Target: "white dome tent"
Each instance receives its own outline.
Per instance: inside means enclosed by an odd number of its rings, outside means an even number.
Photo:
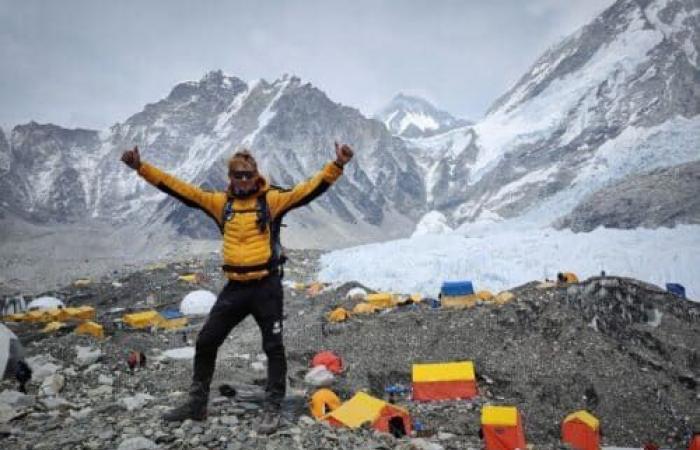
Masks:
[[[180,311],[185,315],[191,316],[200,315],[207,315],[216,301],[216,295],[208,290],[196,290],[188,293],[183,299],[180,305]]]
[[[31,301],[27,306],[27,310],[39,310],[60,308],[64,308],[65,306],[63,302],[59,299],[54,297],[46,296],[42,296]]]

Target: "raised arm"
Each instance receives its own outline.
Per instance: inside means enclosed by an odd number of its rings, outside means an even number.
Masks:
[[[206,213],[220,225],[221,225],[223,206],[225,202],[226,193],[220,193],[208,192],[181,180],[161,170],[154,166],[140,160],[139,148],[135,148],[124,152],[121,159],[126,165],[133,169],[148,182],[163,192],[179,200],[187,206],[200,209]]]
[[[309,179],[294,186],[291,190],[271,191],[268,196],[268,200],[273,216],[277,217],[285,213],[290,210],[307,204],[322,194],[342,175],[344,166],[352,159],[354,153],[348,145],[339,145],[336,141],[336,160],[328,163],[322,169]]]

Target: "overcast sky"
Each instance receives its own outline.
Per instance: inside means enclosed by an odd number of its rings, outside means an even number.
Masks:
[[[179,81],[200,79],[204,73],[215,68],[248,81],[263,77],[270,82],[285,73],[295,74],[323,90],[333,100],[359,109],[370,116],[399,92],[421,95],[454,115],[477,120],[497,97],[510,87],[546,48],[585,24],[614,0],[535,0],[391,1],[371,0],[281,1],[83,0],[0,0],[0,126],[9,127],[32,120],[69,127],[102,128],[123,120],[142,109],[145,104],[163,98]]]

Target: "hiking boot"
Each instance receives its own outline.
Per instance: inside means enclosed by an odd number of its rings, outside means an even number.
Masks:
[[[185,403],[178,407],[172,409],[164,414],[163,413],[162,419],[166,421],[183,421],[187,419],[202,421],[206,419],[207,415],[208,392],[203,383],[197,383],[192,384],[189,393],[189,398]]]
[[[281,425],[281,416],[280,407],[276,405],[267,406],[264,410],[263,415],[258,425],[256,430],[258,434],[268,435],[273,433],[279,429]]]

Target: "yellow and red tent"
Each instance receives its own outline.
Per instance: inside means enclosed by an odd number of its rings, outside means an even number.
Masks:
[[[508,406],[496,406],[486,405],[482,408],[481,421],[481,428],[485,442],[485,450],[513,450],[517,449],[524,450],[527,448],[521,418],[519,413],[516,407]]]
[[[600,450],[599,420],[591,414],[584,410],[580,410],[566,416],[561,425],[562,441],[569,444],[573,448],[579,450]]]
[[[473,362],[469,361],[457,362],[418,364],[412,365],[412,378],[413,400],[420,401],[427,401],[453,399],[468,399],[477,396],[477,387]]]

